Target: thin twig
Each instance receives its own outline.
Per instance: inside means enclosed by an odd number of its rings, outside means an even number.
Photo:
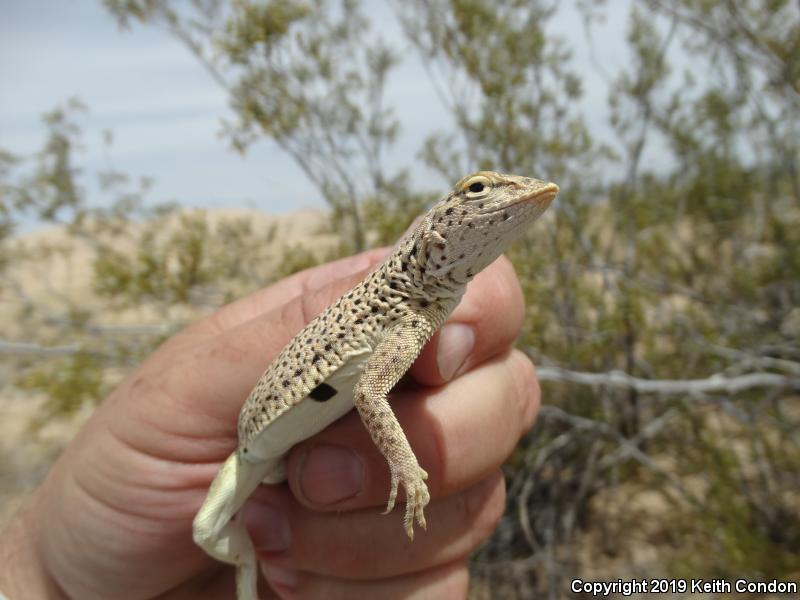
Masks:
[[[716,373],[705,379],[668,379],[658,380],[638,378],[617,370],[601,373],[581,372],[568,370],[559,367],[545,366],[537,368],[537,376],[540,381],[554,381],[576,383],[581,385],[613,387],[620,389],[632,389],[645,393],[702,395],[706,393],[725,392],[732,394],[757,387],[777,387],[800,391],[800,378],[787,376],[766,372],[759,372],[731,377]]]

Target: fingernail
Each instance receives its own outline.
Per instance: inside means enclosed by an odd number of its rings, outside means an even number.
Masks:
[[[268,552],[281,552],[288,549],[291,539],[291,533],[288,520],[283,511],[273,505],[251,502],[246,505],[242,517],[246,527],[251,536],[254,547],[257,551]]]
[[[451,380],[461,369],[474,348],[475,335],[473,328],[467,325],[456,323],[444,325],[440,332],[438,343],[437,360],[440,376],[447,381]]]
[[[294,587],[297,585],[298,577],[296,570],[279,567],[274,565],[262,563],[261,568],[263,575],[271,586],[290,587]]]
[[[306,455],[302,458],[300,483],[301,491],[305,499],[316,505],[323,506],[329,505],[357,495],[363,488],[363,464],[359,457],[350,449],[329,445],[318,445],[309,449]]]

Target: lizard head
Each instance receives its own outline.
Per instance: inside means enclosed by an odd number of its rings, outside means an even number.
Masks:
[[[481,171],[461,179],[448,195],[431,209],[417,229],[416,262],[427,277],[431,277],[444,281],[465,282],[493,261],[514,241],[523,234],[524,230],[545,211],[559,191],[558,185],[531,178]]]

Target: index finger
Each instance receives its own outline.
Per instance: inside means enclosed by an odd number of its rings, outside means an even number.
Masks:
[[[241,299],[224,306],[212,315],[215,325],[222,331],[228,330],[261,314],[265,311],[286,303],[292,299],[306,293],[314,292],[336,281],[367,270],[376,265],[389,253],[389,248],[378,248],[303,270],[281,280],[266,288],[257,291]]]
[[[188,326],[163,344],[173,349],[186,345],[194,345],[230,330],[265,313],[289,302],[293,299],[319,290],[337,281],[371,269],[387,256],[389,248],[384,247],[371,250],[303,270],[256,291],[243,298],[234,301],[218,309],[210,315]]]
[[[187,379],[198,386],[192,395],[201,406],[200,398],[211,399],[206,408],[232,426],[243,399],[280,350],[315,316],[359,281],[363,273],[336,279],[316,291],[302,295],[242,322],[192,347],[191,371],[200,377]],[[416,381],[425,385],[438,385],[455,375],[507,350],[518,333],[523,313],[522,295],[513,269],[507,259],[499,259],[486,268],[470,285],[462,301],[441,334],[424,349],[412,368],[411,375]],[[443,354],[448,352],[448,344],[466,355],[462,365],[446,374],[442,374]],[[471,345],[460,347],[448,334],[448,327],[466,327],[473,333]],[[186,373],[181,373],[181,386],[187,386]]]

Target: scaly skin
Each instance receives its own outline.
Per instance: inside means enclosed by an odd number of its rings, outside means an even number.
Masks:
[[[237,565],[237,592],[240,600],[257,599],[255,554],[245,529],[232,518],[260,482],[276,483],[285,479],[282,458],[293,444],[312,436],[355,405],[373,440],[387,460],[391,474],[391,489],[386,513],[392,510],[400,484],[406,496],[405,530],[413,540],[413,521],[425,528],[424,508],[429,500],[425,471],[421,468],[386,398],[461,298],[469,281],[503,252],[548,207],[558,192],[558,186],[538,180],[486,171],[463,178],[400,242],[395,252],[349,292],[310,322],[282,351],[262,375],[244,405],[239,418],[239,446],[220,470],[194,523],[195,541],[217,560]]]

